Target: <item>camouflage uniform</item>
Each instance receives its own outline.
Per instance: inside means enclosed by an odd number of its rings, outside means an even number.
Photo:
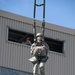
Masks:
[[[31,49],[31,54],[33,54],[33,57],[29,59],[33,64],[33,75],[38,75],[38,66],[40,69],[40,75],[45,75],[45,62],[47,61],[48,57],[47,55],[49,48],[46,42],[43,41],[40,43],[37,42],[32,44]],[[45,45],[45,48],[43,48],[43,45]],[[38,37],[37,35],[36,39]],[[34,47],[34,51],[33,49]],[[40,34],[40,36],[41,36],[41,35]]]

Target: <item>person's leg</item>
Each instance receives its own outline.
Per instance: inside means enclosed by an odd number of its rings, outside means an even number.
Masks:
[[[45,75],[45,63],[44,62],[40,62],[39,66],[40,70],[40,75]]]
[[[36,64],[33,64],[33,75],[38,75],[38,63],[34,63]]]

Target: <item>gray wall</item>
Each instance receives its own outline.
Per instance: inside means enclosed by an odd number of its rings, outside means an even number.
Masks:
[[[33,24],[33,20],[28,18],[17,15],[3,11],[0,11],[0,66],[2,66],[14,69],[30,72],[32,72],[32,67],[33,65],[27,60],[31,57],[30,52],[30,46],[29,46],[22,44],[16,43],[9,41],[8,40],[8,29],[9,27],[15,29],[22,31],[33,33],[33,29],[32,24]],[[66,28],[51,24],[47,23],[46,22],[45,36],[55,39],[59,40],[63,40],[64,42],[64,53],[62,54],[63,53],[59,53],[51,51],[50,51],[48,55],[49,57],[49,59],[46,64],[46,74],[49,75],[75,75],[75,71],[74,73],[75,67],[75,60],[74,56],[75,58],[74,52],[75,54],[75,30],[70,29]],[[37,21],[37,32],[41,32],[41,28],[40,26],[41,22],[39,21]]]

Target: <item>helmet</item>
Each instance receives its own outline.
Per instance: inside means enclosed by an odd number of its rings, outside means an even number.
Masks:
[[[36,35],[36,39],[38,36],[42,37],[42,41],[44,41],[43,34],[41,33],[37,33]]]
[[[36,37],[41,36],[42,37],[43,36],[42,33],[38,33],[37,32]]]

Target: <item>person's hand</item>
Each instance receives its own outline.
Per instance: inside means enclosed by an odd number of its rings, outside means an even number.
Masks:
[[[35,45],[32,49],[32,51],[34,51],[36,47]]]
[[[44,46],[43,44],[43,48],[46,48],[45,44]]]

